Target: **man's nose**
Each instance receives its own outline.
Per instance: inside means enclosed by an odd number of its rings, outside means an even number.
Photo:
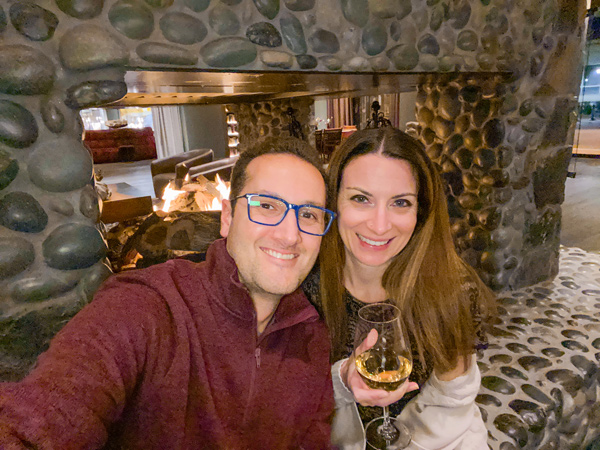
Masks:
[[[392,226],[389,216],[389,212],[385,205],[379,205],[372,211],[372,215],[370,219],[367,223],[368,227],[374,232],[380,235],[385,233],[390,230]]]
[[[286,215],[281,223],[274,227],[274,234],[276,238],[286,245],[293,245],[297,243],[301,238],[301,233],[298,227],[296,218],[295,211],[290,209],[288,210]]]

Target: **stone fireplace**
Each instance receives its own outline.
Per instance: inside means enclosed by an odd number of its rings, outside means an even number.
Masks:
[[[107,248],[100,219],[101,204],[94,188],[92,159],[81,141],[80,109],[115,102],[127,94],[126,70],[169,70],[219,73],[229,71],[395,74],[416,80],[418,135],[446,181],[453,231],[460,253],[492,288],[499,291],[525,286],[554,277],[558,269],[559,238],[564,184],[571,152],[581,69],[580,56],[584,34],[585,3],[572,0],[453,0],[449,1],[385,0],[46,0],[34,1],[0,1],[0,312],[0,379],[17,379],[24,375],[52,336],[88,301],[111,270],[106,263]],[[252,139],[265,133],[276,134],[283,127],[281,112],[290,106],[306,112],[308,98],[274,102],[236,103],[237,113],[253,119],[247,131]]]

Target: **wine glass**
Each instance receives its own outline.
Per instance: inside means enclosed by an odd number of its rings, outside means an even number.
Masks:
[[[412,369],[412,358],[408,343],[400,321],[400,310],[393,305],[385,303],[373,303],[359,309],[354,342],[356,369],[369,388],[391,391],[398,389],[407,379]],[[389,415],[389,410],[386,405],[383,409],[383,416],[375,419],[368,423],[365,431],[369,448],[378,449],[402,449],[408,446],[411,440],[411,435],[406,426],[397,421],[391,422]],[[368,335],[371,341],[375,336],[369,334],[377,332],[377,340],[371,348],[364,350],[364,342]]]

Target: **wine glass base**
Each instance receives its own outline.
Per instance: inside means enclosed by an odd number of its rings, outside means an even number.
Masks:
[[[386,436],[385,430],[382,430],[384,417],[379,417],[368,423],[365,429],[368,449],[383,450],[400,450],[408,447],[411,441],[411,436],[410,432],[406,426],[393,418],[389,420],[398,432],[396,437],[388,435]]]

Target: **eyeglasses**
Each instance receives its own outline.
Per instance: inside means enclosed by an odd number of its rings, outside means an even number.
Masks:
[[[248,216],[249,220],[255,223],[267,226],[277,226],[282,222],[290,210],[294,210],[295,212],[298,229],[302,232],[310,235],[321,236],[325,235],[328,231],[336,215],[333,211],[320,207],[308,204],[298,205],[290,203],[280,198],[268,195],[252,194],[245,194],[232,199],[232,202],[242,198],[246,198],[248,203]]]

